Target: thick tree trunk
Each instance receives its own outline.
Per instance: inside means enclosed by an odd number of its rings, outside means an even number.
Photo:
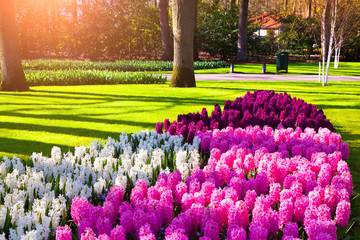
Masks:
[[[245,62],[248,60],[247,38],[247,33],[248,13],[248,6],[249,0],[240,0],[239,21],[238,41],[238,45],[236,61]]]
[[[169,0],[159,0],[160,23],[161,32],[162,46],[162,60],[165,61],[172,61],[173,59],[173,45],[171,37],[171,32],[169,24],[169,13],[168,9],[169,5]]]
[[[0,50],[1,72],[1,90],[6,91],[24,91],[29,90],[29,88],[25,78],[24,72],[21,64],[19,42],[19,36],[17,30],[15,19],[15,13],[14,0],[2,0],[0,3]]]
[[[196,0],[195,14],[194,19],[195,17],[194,22],[194,38],[193,55],[193,60],[195,61],[199,61],[199,54],[198,45],[197,28],[197,21],[198,5],[198,0]]]
[[[171,82],[169,87],[196,87],[195,79],[193,63],[193,47],[195,16],[196,0],[173,0],[172,4],[173,18],[174,51],[174,64]]]

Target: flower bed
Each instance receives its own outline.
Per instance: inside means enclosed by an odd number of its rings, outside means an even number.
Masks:
[[[38,59],[36,60],[26,60],[22,62],[22,64],[25,70],[52,70],[50,71],[59,70],[85,70],[118,71],[171,71],[173,68],[173,63],[165,61],[123,61],[105,62],[83,61],[68,60],[50,59]],[[204,61],[199,62],[194,62],[194,69],[203,69],[220,68],[227,67],[230,65],[222,61],[214,61],[210,62]]]
[[[148,132],[144,131],[136,134],[121,134],[117,143],[110,137],[103,147],[101,142],[94,141],[89,147],[77,147],[74,154],[70,152],[62,154],[60,148],[53,147],[50,158],[44,156],[40,153],[33,153],[30,161],[26,163],[15,157],[11,159],[5,158],[0,165],[0,230],[12,239],[19,239],[24,236],[35,239],[46,239],[54,235],[56,228],[70,219],[70,210],[71,200],[78,196],[88,200],[92,203],[99,204],[104,201],[104,195],[112,185],[120,186],[130,193],[133,186],[139,178],[150,187],[157,181],[157,175],[161,173],[169,173],[175,169],[180,169],[184,177],[188,175],[193,167],[199,166],[200,160],[198,150],[200,142],[196,139],[193,144],[184,143],[183,138],[166,134],[157,135],[155,131]]]
[[[156,131],[161,134],[163,130],[173,135],[182,135],[186,137],[189,135],[190,141],[196,131],[202,131],[218,129],[223,129],[229,126],[235,128],[241,127],[245,128],[250,125],[262,127],[266,125],[275,129],[280,127],[289,128],[294,128],[299,127],[303,130],[307,127],[313,128],[317,131],[320,127],[335,131],[334,127],[324,114],[322,110],[318,110],[315,105],[307,104],[303,99],[292,98],[286,93],[276,93],[273,91],[258,90],[253,93],[247,92],[244,97],[237,98],[232,102],[228,99],[224,105],[223,112],[219,105],[215,105],[214,111],[208,117],[208,112],[204,107],[201,113],[191,113],[178,116],[177,121],[170,122],[169,119],[165,119],[164,124],[160,122],[156,124]]]
[[[212,143],[218,138],[226,136],[235,139],[234,144],[220,150],[215,146],[211,150],[210,160],[204,169],[194,168],[184,184],[179,172],[160,175],[155,185],[149,189],[144,181],[138,181],[132,190],[129,202],[122,202],[124,189],[118,188],[111,189],[103,207],[94,207],[85,200],[77,197],[71,208],[71,214],[78,227],[78,236],[82,239],[118,239],[126,239],[127,234],[142,239],[154,239],[158,237],[166,239],[264,239],[273,238],[294,239],[307,236],[311,239],[336,239],[337,226],[346,227],[350,216],[350,198],[352,194],[352,181],[350,171],[347,164],[342,158],[347,158],[349,153],[346,144],[341,144],[341,136],[323,128],[317,134],[313,129],[300,130],[286,129],[276,130],[266,127],[262,130],[258,127],[249,127],[245,129],[240,129],[199,133],[200,140],[212,133]],[[57,234],[57,239],[70,239],[71,233],[70,228],[59,228]],[[311,144],[312,150],[303,152],[302,144]],[[282,151],[274,151],[280,147]]]
[[[74,70],[58,70],[54,71],[42,70],[37,71],[31,70],[25,70],[25,73],[27,81],[30,86],[60,86],[64,85],[66,86],[70,85],[111,84],[163,84],[167,81],[166,76],[155,74],[143,72],[118,72],[95,70],[82,70],[76,69]]]

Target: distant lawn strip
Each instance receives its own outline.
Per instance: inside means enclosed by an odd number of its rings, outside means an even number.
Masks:
[[[25,70],[26,79],[30,86],[57,86],[64,85],[62,86],[71,85],[91,85],[98,84],[96,85],[107,84],[164,84],[166,81],[166,76],[151,73],[141,72],[117,72],[111,71],[89,70],[63,70],[51,71],[43,70],[39,71],[29,70]]]
[[[119,71],[171,71],[173,68],[173,62],[155,61],[125,61],[103,62],[81,61],[69,60],[47,59],[40,59],[38,60],[25,60],[22,62],[24,69],[31,70],[78,70],[96,70]],[[230,65],[222,61],[216,61],[218,62],[211,61],[213,62],[194,62],[194,69],[199,69],[222,68],[227,67]]]
[[[277,73],[283,75],[318,75],[319,69],[319,63],[289,63],[288,69],[288,73],[283,72]],[[360,76],[360,62],[340,62],[338,69],[334,69],[333,63],[330,64],[329,75],[340,76]],[[262,64],[250,63],[244,64],[235,64],[235,73],[256,74],[262,74]],[[230,73],[230,67],[224,67],[222,68],[206,69],[200,70],[196,70],[195,73],[200,74],[211,74]],[[266,64],[266,74],[276,74],[276,63],[272,64]]]

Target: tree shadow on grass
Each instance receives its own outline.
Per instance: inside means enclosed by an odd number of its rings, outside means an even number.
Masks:
[[[116,101],[120,102],[124,101],[147,102],[151,103],[152,102],[161,102],[179,104],[212,104],[214,105],[218,103],[223,101],[223,100],[211,98],[213,99],[190,98],[188,97],[175,97],[169,96],[161,97],[138,95],[111,94],[102,94],[83,92],[73,92],[59,91],[37,90],[31,90],[31,92],[38,93],[48,93],[52,95],[46,96],[42,94],[36,95],[37,94],[22,93],[21,95],[12,93],[6,93],[6,95],[16,96],[20,96],[46,98],[58,98],[78,100],[87,100],[85,101],[94,100],[98,100],[106,102],[116,102]]]
[[[360,93],[356,93],[357,89],[356,91],[354,88],[358,88],[360,92],[360,84],[355,86],[349,85],[344,85],[347,87],[352,89],[353,92],[343,92],[339,91],[335,92],[317,91],[309,90],[313,87],[320,87],[320,85],[314,86],[316,85],[310,86],[312,85],[303,84],[296,82],[296,85],[288,85],[289,88],[284,91],[284,89],[283,88],[287,86],[285,85],[280,85],[282,86],[276,85],[274,86],[270,84],[264,84],[259,88],[250,88],[243,86],[245,87],[227,87],[225,82],[224,86],[200,86],[196,88],[209,89],[227,90],[230,91],[240,91],[249,92],[247,91],[253,92],[257,90],[266,89],[264,88],[268,87],[276,92],[299,93],[300,94],[311,94],[332,95],[359,96],[360,96]],[[298,87],[301,86],[308,88],[309,89],[297,90],[291,87]],[[326,90],[326,87],[323,89]]]
[[[316,105],[318,109],[331,109],[348,110],[360,110],[360,105],[350,106],[352,105],[334,105],[322,104],[318,104]],[[349,99],[348,101],[350,101]]]
[[[23,104],[14,104],[14,109],[7,109],[6,105],[12,105],[10,100],[9,104],[3,103],[5,111],[0,111],[0,116],[6,117],[0,123],[0,129],[39,132],[47,132],[51,137],[51,133],[69,135],[69,138],[80,136],[94,138],[101,138],[105,139],[110,136],[117,139],[120,132],[111,131],[111,125],[108,129],[100,130],[86,129],[87,123],[118,125],[129,126],[142,129],[154,129],[155,122],[138,121],[135,119],[119,119],[115,117],[109,119],[103,114],[94,115],[86,112],[87,108],[83,109],[84,114],[71,113],[74,109],[79,109],[83,106],[97,104],[93,108],[109,103],[120,103],[122,104],[112,106],[106,105],[105,108],[114,108],[109,115],[113,114],[116,115],[116,111],[121,108],[118,114],[127,113],[133,114],[146,112],[153,113],[160,112],[175,106],[200,104],[198,105],[213,105],[224,102],[217,99],[208,99],[167,96],[166,97],[156,96],[104,94],[98,93],[55,91],[36,91],[28,93],[5,93],[6,96],[24,97]],[[0,152],[15,154],[29,155],[33,152],[50,152],[53,144],[29,140],[14,139],[5,135],[0,136]],[[47,126],[46,120],[53,121],[51,120],[69,121],[69,127],[57,126]],[[124,106],[124,101],[139,102],[140,108],[130,107],[126,112]],[[84,123],[82,128],[71,127],[71,122],[75,123]],[[164,103],[148,109],[145,105],[159,102]],[[32,123],[26,123],[26,118],[39,120]],[[62,145],[60,147],[66,150],[75,147]],[[12,118],[25,119],[18,122],[12,122]],[[52,141],[50,139],[44,139],[44,142]],[[103,111],[106,115],[107,110]],[[195,110],[201,111],[200,108]],[[62,108],[57,106],[63,106]]]
[[[73,136],[77,136],[90,137],[95,139],[98,138],[105,138],[109,137],[116,138],[116,140],[120,133],[121,132],[108,131],[104,131],[82,128],[65,127],[53,126],[47,126],[39,124],[18,123],[8,122],[0,122],[0,129],[22,130],[27,131],[46,132],[60,134],[64,134]],[[147,128],[154,127],[154,124],[153,124],[147,123],[149,124],[142,124],[142,126],[147,126]]]
[[[114,119],[94,118],[75,115],[51,114],[42,114],[40,115],[38,114],[22,113],[10,111],[1,111],[0,115],[7,116],[17,117],[30,118],[42,119],[55,120],[64,120],[82,122],[95,123],[116,124],[121,125],[136,126],[145,128],[154,127],[154,124],[147,122],[142,122],[131,120],[123,120],[119,119],[113,120]],[[2,126],[2,122],[0,122],[0,126]],[[41,126],[45,128],[47,127],[45,126]],[[49,127],[50,131],[52,127]]]
[[[30,155],[34,152],[40,153],[43,152],[45,156],[50,156],[51,150],[53,148],[54,144],[41,142],[39,141],[23,140],[1,137],[0,138],[0,152],[5,152],[11,154],[9,155],[14,154],[15,156],[20,155],[25,155],[29,156]],[[63,152],[66,152],[74,149],[74,146],[62,145],[56,144],[56,146],[60,147]]]

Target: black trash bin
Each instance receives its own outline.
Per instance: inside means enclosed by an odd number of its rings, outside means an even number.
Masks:
[[[277,73],[281,70],[285,70],[287,74],[288,70],[288,55],[290,55],[286,52],[279,52],[277,55],[276,72]]]

